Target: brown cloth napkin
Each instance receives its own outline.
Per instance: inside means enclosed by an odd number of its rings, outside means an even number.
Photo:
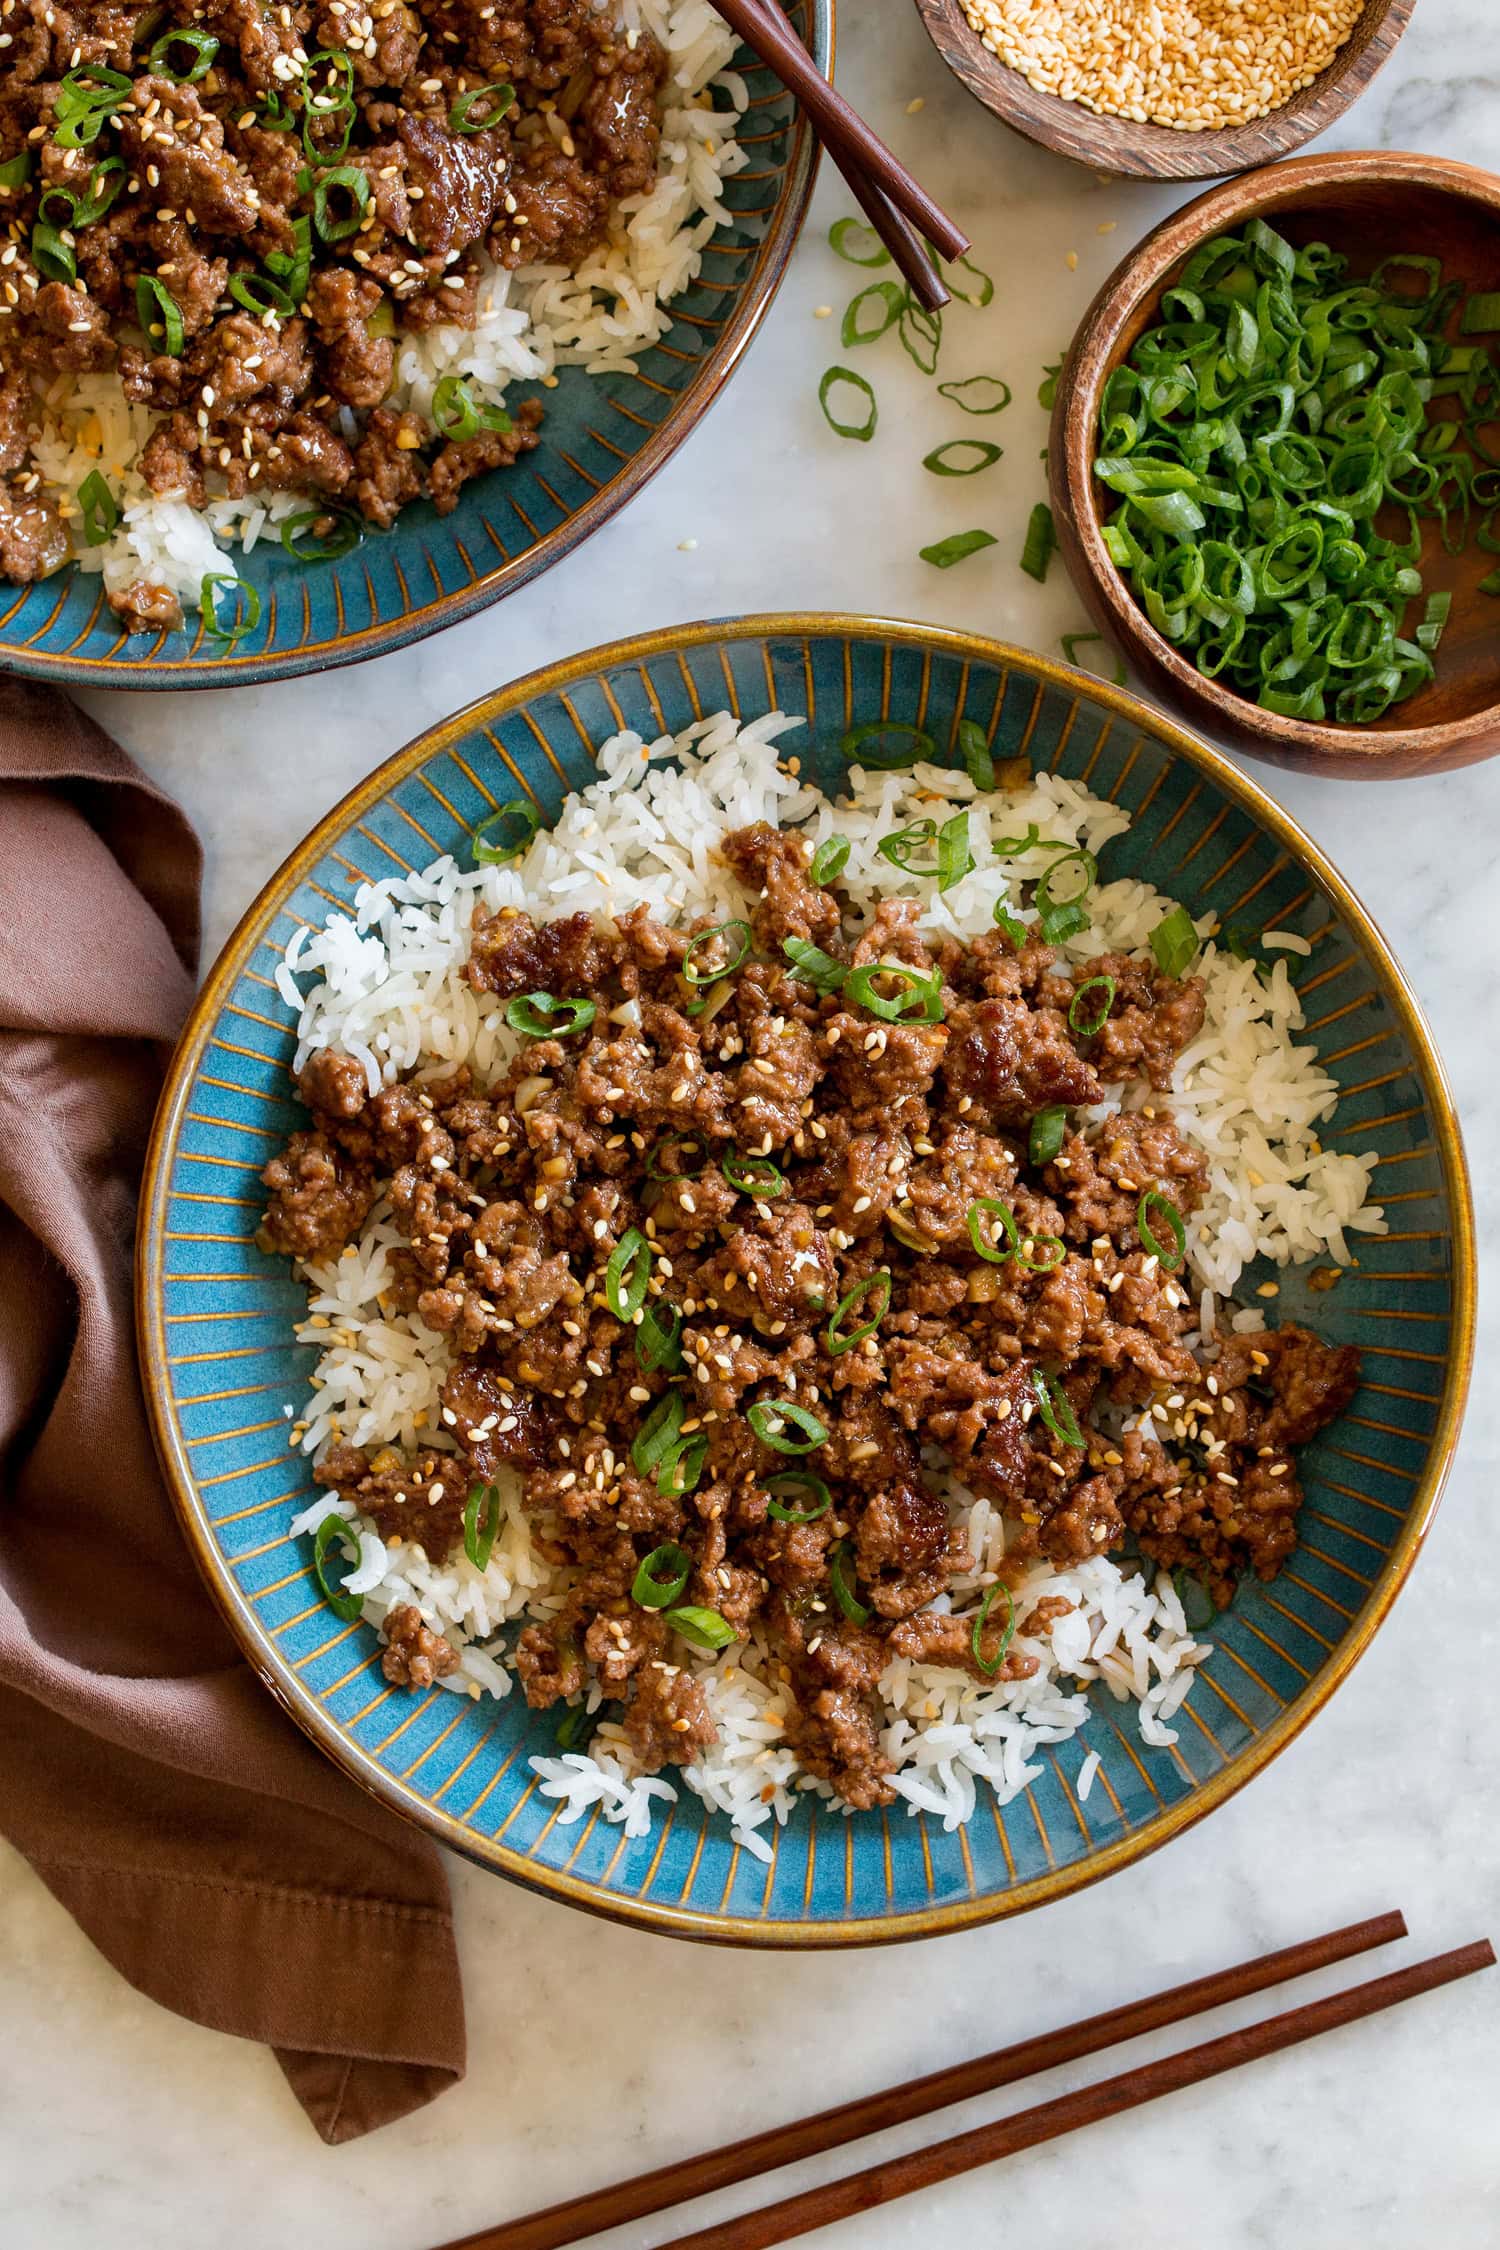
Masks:
[[[201,851],[187,822],[95,725],[51,691],[0,677],[0,1826],[119,1972],[161,2004],[203,2024],[270,2044],[320,2135],[341,2143],[423,2105],[464,2072],[464,2017],[446,1880],[436,1851],[325,1762],[279,1711],[242,1661],[178,1533],[139,1396],[132,1308],[132,1239],[143,1154],[167,1057],[193,993]]]

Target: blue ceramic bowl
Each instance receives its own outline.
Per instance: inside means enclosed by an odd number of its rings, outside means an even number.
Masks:
[[[938,629],[847,618],[774,617],[676,629],[585,655],[494,694],[402,750],[319,825],[248,912],[208,982],[180,1049],[159,1116],[143,1201],[139,1287],[142,1359],[160,1445],[188,1537],[251,1662],[312,1738],[368,1788],[460,1852],[547,1893],[665,1931],[772,1945],[882,1940],[948,1929],[1044,1901],[1150,1850],[1222,1801],[1297,1733],[1354,1663],[1395,1598],[1433,1513],[1457,1434],[1474,1324],[1472,1224],[1460,1138],[1431,1038],[1379,931],[1316,848],[1261,790],[1210,749],[1127,694],[1020,651]],[[314,1492],[305,1460],[288,1450],[286,1405],[304,1406],[313,1354],[291,1338],[305,1299],[285,1266],[256,1252],[260,1165],[299,1117],[289,1074],[294,1025],[272,982],[277,957],[296,926],[349,903],[357,884],[461,848],[468,828],[520,784],[552,818],[567,790],[588,781],[595,746],[624,724],[654,736],[728,704],[747,720],[776,707],[806,715],[818,752],[803,763],[831,781],[836,740],[856,718],[911,720],[948,742],[965,712],[998,729],[997,749],[1072,776],[1132,809],[1130,834],[1108,848],[1107,871],[1149,876],[1190,908],[1304,933],[1312,953],[1287,957],[1305,996],[1309,1035],[1344,1091],[1328,1141],[1380,1153],[1373,1191],[1389,1212],[1389,1235],[1359,1238],[1359,1262],[1332,1292],[1309,1296],[1305,1275],[1283,1275],[1279,1311],[1362,1348],[1366,1379],[1348,1414],[1307,1450],[1301,1546],[1274,1585],[1246,1587],[1218,1629],[1170,1750],[1141,1745],[1130,1714],[1108,1698],[1027,1795],[951,1834],[902,1808],[850,1817],[805,1798],[764,1866],[686,1794],[648,1838],[629,1842],[597,1816],[565,1827],[529,1772],[528,1755],[554,1748],[555,1717],[386,1686],[373,1631],[332,1617],[310,1573],[310,1542],[285,1528]],[[1104,1760],[1086,1805],[1074,1781],[1090,1747]]]
[[[359,547],[336,563],[298,565],[272,537],[242,559],[241,573],[261,594],[261,622],[229,651],[204,634],[196,612],[179,632],[127,637],[105,602],[100,580],[73,568],[21,590],[0,586],[0,666],[89,688],[196,688],[261,682],[349,664],[405,645],[482,610],[563,558],[627,502],[665,463],[722,391],[769,307],[805,218],[818,154],[805,120],[777,78],[742,48],[733,66],[746,80],[750,102],[736,134],[751,160],[723,193],[734,218],[705,245],[701,278],[673,302],[670,333],[639,359],[637,374],[597,378],[576,367],[561,370],[557,388],[539,393],[547,407],[537,451],[464,487],[456,511],[441,518],[426,501],[405,509],[390,533],[368,532]],[[832,67],[834,0],[786,0],[788,17],[825,74]]]

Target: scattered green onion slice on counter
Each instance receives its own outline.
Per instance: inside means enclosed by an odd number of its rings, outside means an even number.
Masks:
[[[946,477],[967,477],[980,472],[1002,458],[1003,449],[996,444],[978,439],[957,438],[945,442],[924,456],[922,465],[933,474]]]
[[[969,842],[969,817],[967,811],[959,811],[942,824],[937,830],[937,887],[940,894],[952,888],[975,868],[976,863]]]
[[[363,520],[349,511],[329,504],[296,513],[284,519],[280,528],[283,547],[297,562],[316,563],[338,559],[358,546],[363,536]],[[330,527],[320,532],[317,527],[326,523]]]
[[[1076,987],[1067,1015],[1068,1028],[1081,1037],[1092,1037],[1102,1030],[1109,1017],[1117,989],[1115,977],[1105,974],[1088,978]],[[1086,997],[1093,992],[1099,995],[1092,1006],[1080,1008]]]
[[[889,1272],[883,1270],[867,1276],[851,1288],[840,1301],[825,1330],[824,1341],[828,1352],[834,1356],[842,1355],[876,1332],[890,1304],[893,1282]],[[847,1316],[863,1305],[866,1299],[873,1300],[873,1314],[855,1327],[846,1329],[843,1324]]]
[[[720,1169],[725,1180],[732,1188],[758,1199],[773,1199],[787,1191],[788,1185],[785,1174],[770,1156],[729,1154],[720,1160]]]
[[[158,38],[149,51],[149,68],[153,74],[178,84],[196,84],[206,76],[219,50],[220,41],[211,34],[193,27],[178,27],[167,31]],[[185,71],[174,66],[172,56],[174,48],[187,48],[193,56],[190,65]]]
[[[839,1541],[829,1552],[829,1574],[831,1587],[839,1607],[847,1619],[858,1627],[869,1623],[870,1610],[856,1598],[851,1581],[849,1549],[847,1541]]]
[[[843,217],[833,223],[829,231],[828,242],[835,253],[847,262],[869,268],[877,268],[890,262],[890,254],[874,230],[855,218]]]
[[[831,429],[840,437],[866,443],[874,436],[878,421],[878,406],[874,390],[861,374],[836,365],[827,369],[820,380],[818,392],[819,405]],[[868,416],[860,423],[840,418],[829,402],[832,394],[838,384],[848,385],[861,394],[868,406]]]
[[[959,721],[956,732],[957,747],[969,777],[978,791],[992,791],[996,784],[996,766],[986,734],[978,722],[965,718]]]
[[[783,939],[783,951],[795,974],[821,992],[830,993],[841,989],[849,973],[847,967],[810,941],[798,938]]]
[[[662,1136],[654,1145],[647,1158],[646,1175],[648,1179],[665,1183],[680,1179],[693,1179],[702,1174],[707,1162],[706,1150],[697,1136],[689,1133],[677,1134],[668,1133]],[[697,1151],[698,1160],[695,1167],[689,1169],[687,1162],[679,1157],[675,1169],[669,1172],[661,1170],[660,1163],[663,1151],[690,1149]]]
[[[632,1584],[632,1600],[640,1607],[652,1610],[666,1609],[676,1602],[685,1589],[692,1572],[692,1558],[681,1546],[668,1542],[656,1547],[640,1562]]]
[[[877,340],[900,320],[906,299],[903,286],[888,280],[870,284],[850,301],[842,317],[840,340],[844,348],[854,348]],[[871,305],[872,300],[879,309],[862,321],[861,308]]]
[[[981,1198],[971,1203],[966,1214],[966,1225],[973,1249],[982,1260],[999,1265],[1007,1263],[1020,1247],[1020,1234],[1014,1215],[1009,1206],[997,1198]],[[1004,1248],[997,1247],[994,1237],[997,1231],[1004,1242]],[[987,1228],[986,1219],[996,1223]]]
[[[942,312],[922,307],[907,289],[898,325],[898,339],[907,354],[923,374],[930,376],[935,373],[943,330]]]
[[[1199,949],[1200,940],[1192,918],[1181,904],[1177,904],[1151,932],[1150,945],[1156,964],[1163,974],[1174,979],[1180,978]]]
[[[1064,1105],[1051,1105],[1034,1114],[1030,1122],[1028,1134],[1028,1159],[1034,1166],[1042,1166],[1054,1160],[1061,1150],[1067,1127],[1067,1111]]]
[[[1000,1670],[1016,1629],[1015,1604],[1010,1589],[1002,1582],[997,1581],[986,1592],[974,1620],[971,1636],[971,1651],[975,1664],[986,1674],[992,1676]],[[1007,1621],[995,1656],[991,1660],[983,1654],[982,1642],[984,1629],[995,1601],[1003,1595],[1007,1606]]]
[[[811,1472],[798,1470],[763,1480],[763,1488],[771,1495],[766,1512],[775,1520],[791,1525],[807,1524],[819,1520],[832,1507],[832,1495],[827,1484]],[[787,1507],[779,1497],[782,1492],[806,1491],[813,1495],[814,1505],[808,1508],[796,1509]]]
[[[353,1525],[335,1510],[323,1518],[314,1531],[313,1569],[322,1595],[336,1616],[344,1622],[351,1622],[360,1617],[363,1606],[363,1597],[344,1592],[344,1581],[333,1582],[329,1577],[328,1557],[336,1544],[342,1547],[347,1565],[346,1578],[357,1568],[359,1556],[358,1534]]]
[[[1186,1252],[1186,1235],[1183,1221],[1176,1206],[1158,1190],[1152,1187],[1141,1194],[1137,1212],[1137,1233],[1148,1254],[1157,1258],[1163,1270],[1170,1273],[1178,1271],[1184,1263]],[[1165,1221],[1170,1237],[1170,1245],[1163,1245],[1150,1223],[1153,1215]]]
[[[479,823],[470,834],[471,854],[475,866],[506,865],[523,854],[541,828],[541,815],[538,807],[527,798],[508,801]]]
[[[685,981],[694,986],[710,985],[736,972],[750,955],[753,942],[750,924],[737,918],[713,926],[695,935],[686,948],[680,972]],[[694,956],[703,948],[709,947],[716,938],[725,939],[725,948],[733,957],[711,965],[695,963]]]
[[[313,224],[319,236],[327,243],[343,240],[357,233],[372,202],[372,192],[369,176],[357,165],[338,165],[324,170],[315,183],[313,191]],[[341,217],[331,206],[330,198],[335,192],[349,196],[351,208]]]
[[[1039,405],[1050,411],[1054,404],[1057,384],[1063,363],[1061,359],[1055,363],[1045,363],[1043,380],[1038,388],[1037,397]]]
[[[871,720],[857,725],[846,732],[838,744],[840,754],[850,762],[876,770],[900,770],[936,757],[936,744],[932,736],[914,724],[892,720]]]
[[[937,385],[938,393],[968,414],[987,415],[1001,411],[1011,403],[1013,395],[1010,386],[997,376],[977,375],[960,381],[950,381]]]
[[[635,1326],[634,1339],[637,1362],[643,1372],[650,1373],[664,1369],[669,1373],[679,1373],[683,1365],[683,1355],[680,1342],[684,1321],[682,1309],[665,1299],[660,1298],[646,1301],[640,1322]]]
[[[514,106],[516,95],[514,86],[505,82],[498,82],[467,90],[458,96],[450,107],[448,123],[450,131],[464,135],[477,133],[498,123]]]
[[[668,1449],[658,1466],[657,1489],[661,1496],[680,1496],[694,1489],[699,1481],[709,1448],[709,1438],[707,1432],[696,1432],[690,1436],[679,1438]]]
[[[1110,646],[1103,635],[1096,632],[1079,632],[1062,635],[1060,643],[1065,659],[1069,663],[1081,669],[1094,669],[1082,663],[1077,651],[1081,648],[1096,643],[1106,648]],[[1126,678],[1126,669],[1123,659],[1116,654],[1111,678],[1114,685],[1124,686]]]
[[[39,221],[33,226],[30,243],[31,262],[46,281],[60,283],[70,288],[76,280],[77,268],[73,250],[56,227],[46,221]]]
[[[703,1650],[716,1652],[731,1644],[740,1635],[716,1609],[690,1605],[667,1611],[665,1622],[681,1637]]]
[[[919,558],[940,569],[950,568],[974,554],[998,543],[995,536],[980,528],[953,534],[929,546],[919,549]]]
[[[930,1023],[941,1020],[941,976],[937,970],[919,971],[903,963],[885,961],[863,965],[851,971],[844,987],[849,997],[884,1022],[895,1022],[917,1014]],[[893,995],[879,991],[878,984],[894,980],[900,989]]]
[[[631,1454],[633,1466],[641,1476],[653,1475],[678,1438],[685,1413],[682,1391],[674,1389],[664,1393],[642,1423],[632,1443]]]
[[[641,1231],[633,1227],[622,1235],[606,1265],[605,1294],[610,1309],[621,1322],[631,1322],[644,1305],[648,1291],[653,1262],[652,1246]]]
[[[226,573],[206,573],[202,579],[200,589],[200,610],[205,634],[221,643],[227,649],[254,630],[260,623],[262,608],[259,591],[253,584]],[[220,620],[217,605],[217,590],[220,586],[231,588],[236,611],[234,623],[226,627]]]
[[[839,834],[835,834],[823,840],[816,848],[811,861],[810,876],[814,884],[824,888],[837,880],[847,864],[852,847],[849,837]]]
[[[465,1554],[474,1567],[482,1571],[488,1567],[503,1514],[503,1503],[499,1487],[493,1483],[476,1483],[471,1490],[466,1501],[463,1520],[463,1541]]]
[[[816,1416],[794,1401],[780,1400],[754,1402],[747,1411],[746,1420],[758,1439],[776,1451],[789,1454],[808,1453],[827,1441],[828,1429]],[[796,1439],[790,1435],[794,1431],[800,1434]]]
[[[1070,1401],[1059,1383],[1052,1379],[1040,1367],[1032,1367],[1032,1382],[1036,1394],[1038,1410],[1046,1427],[1060,1443],[1080,1449],[1084,1444],[1083,1435]]]
[[[597,1012],[596,1002],[580,998],[560,998],[546,991],[535,991],[511,999],[506,1006],[503,1018],[510,1028],[531,1039],[563,1039],[581,1032],[594,1022]]]
[[[1057,545],[1054,517],[1048,503],[1038,502],[1031,511],[1020,561],[1020,569],[1039,583],[1045,582],[1052,555]]]
[[[967,255],[945,262],[944,275],[952,296],[961,303],[981,309],[989,305],[994,298],[995,286],[992,277],[977,267]],[[975,286],[971,290],[960,287],[954,277],[960,273],[970,276]]]
[[[77,497],[81,513],[84,543],[92,546],[106,543],[121,519],[121,510],[108,484],[100,472],[95,469],[84,479],[78,488]]]

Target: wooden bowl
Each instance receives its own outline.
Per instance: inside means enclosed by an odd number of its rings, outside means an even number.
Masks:
[[[1368,0],[1360,22],[1326,69],[1309,85],[1269,115],[1232,128],[1194,133],[1092,112],[1079,104],[1038,89],[986,47],[964,13],[960,0],[915,0],[925,26],[944,61],[975,97],[1008,125],[1035,142],[1104,174],[1165,179],[1207,179],[1245,171],[1287,155],[1330,126],[1364,92],[1393,51],[1411,19],[1415,0]]]
[[[1444,553],[1435,523],[1426,525],[1421,568],[1428,591],[1446,588],[1454,599],[1433,682],[1369,727],[1318,724],[1281,717],[1204,677],[1153,628],[1104,548],[1101,525],[1114,500],[1092,478],[1100,395],[1109,376],[1157,314],[1161,294],[1186,256],[1206,240],[1260,216],[1299,244],[1326,239],[1363,275],[1395,248],[1437,256],[1468,291],[1500,289],[1500,179],[1472,167],[1432,157],[1382,150],[1302,158],[1227,184],[1202,196],[1156,229],[1116,269],[1083,319],[1057,387],[1049,455],[1051,499],[1064,561],[1094,617],[1152,689],[1201,726],[1245,750],[1282,764],[1366,778],[1385,778],[1463,766],[1500,753],[1500,600],[1476,591],[1496,560],[1473,544],[1458,558]]]

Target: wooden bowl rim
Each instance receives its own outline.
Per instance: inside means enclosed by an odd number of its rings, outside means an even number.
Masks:
[[[923,24],[944,62],[985,108],[1034,143],[1075,162],[1119,176],[1184,181],[1244,172],[1285,157],[1330,126],[1352,106],[1393,53],[1410,24],[1417,0],[1365,0],[1364,11],[1347,41],[1313,83],[1261,118],[1207,132],[1191,133],[1094,111],[1038,88],[987,48],[964,12],[962,0],[914,0]],[[1377,34],[1389,25],[1393,36],[1365,79],[1355,72]],[[938,34],[951,26],[963,43],[955,52]]]
[[[1182,696],[1244,739],[1322,758],[1363,759],[1373,766],[1399,753],[1404,765],[1431,764],[1500,725],[1500,700],[1461,719],[1391,733],[1299,720],[1266,710],[1199,674],[1155,628],[1128,591],[1104,546],[1092,474],[1100,375],[1122,329],[1138,306],[1194,248],[1226,227],[1287,208],[1313,194],[1366,180],[1436,190],[1483,206],[1500,226],[1500,177],[1455,160],[1400,151],[1366,150],[1303,157],[1263,168],[1204,193],[1159,224],[1118,265],[1094,298],[1071,344],[1058,386],[1050,435],[1049,469],[1054,507],[1065,511],[1079,563],[1102,598],[1126,647],[1139,646]],[[1076,368],[1092,346],[1098,346],[1095,376],[1086,386],[1077,380]]]

